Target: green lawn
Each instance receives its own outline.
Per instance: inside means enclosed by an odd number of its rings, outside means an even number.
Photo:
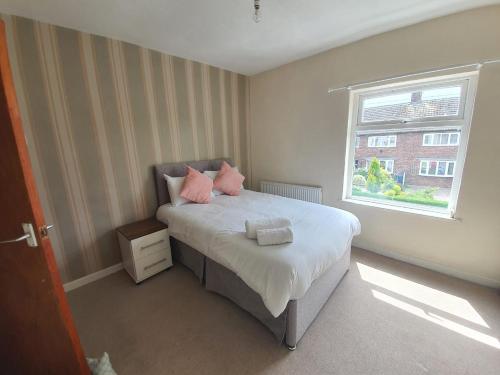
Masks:
[[[448,202],[440,200],[432,199],[427,199],[423,197],[417,196],[414,194],[405,194],[407,195],[389,197],[382,194],[372,193],[367,191],[363,191],[356,189],[352,189],[352,196],[357,196],[373,198],[380,200],[384,200],[397,201],[409,203],[418,204],[437,207],[448,208]]]

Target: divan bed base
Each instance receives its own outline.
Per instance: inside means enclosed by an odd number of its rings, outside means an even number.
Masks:
[[[314,281],[309,289],[303,297],[297,300],[291,300],[282,314],[276,318],[266,308],[259,294],[254,291],[239,277],[233,272],[182,242],[171,237],[171,246],[174,260],[188,267],[205,286],[207,290],[215,292],[229,299],[248,312],[256,318],[270,330],[279,341],[284,343],[289,350],[295,350],[297,344],[308,328],[313,322],[333,292],[349,269],[351,249],[351,242],[347,247],[343,256],[325,273],[318,279]]]
[[[282,314],[275,319],[264,305],[260,296],[246,285],[236,274],[200,253],[196,250],[182,242],[171,237],[173,259],[192,270],[201,283],[205,283],[207,289],[218,293],[233,301],[260,321],[273,332],[273,334],[291,350],[295,349],[297,342],[301,339],[349,268],[351,249],[351,242],[347,244],[344,254],[329,270],[318,279],[314,281],[305,295],[298,300],[291,300]],[[171,202],[164,178],[164,174],[174,177],[181,177],[186,175],[186,164],[202,172],[206,170],[219,170],[223,161],[225,161],[234,167],[234,162],[230,159],[219,159],[174,163],[159,164],[154,167],[154,173],[158,206]]]

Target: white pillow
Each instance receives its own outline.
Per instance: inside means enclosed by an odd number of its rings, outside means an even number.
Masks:
[[[240,173],[238,167],[236,166],[232,168],[237,172]],[[242,183],[240,189],[240,190],[244,190],[244,187]]]
[[[204,174],[213,180],[215,180],[216,177],[218,173],[218,171],[204,171],[203,174]],[[222,195],[224,193],[220,191],[214,188],[213,188],[212,192],[214,196]]]
[[[203,173],[213,180],[216,178],[219,171],[211,171],[207,170],[203,172]],[[216,196],[224,194],[224,193],[214,188],[212,191],[214,196]],[[238,167],[237,166],[235,167],[231,167],[239,173]],[[240,188],[240,190],[244,190],[243,183]]]
[[[186,199],[181,197],[180,194],[184,181],[185,177],[172,177],[165,174],[164,173],[164,177],[166,181],[171,203],[174,206],[179,206],[190,202]]]

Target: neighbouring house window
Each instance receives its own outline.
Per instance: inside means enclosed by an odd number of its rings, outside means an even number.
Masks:
[[[452,133],[427,133],[423,135],[423,146],[455,146],[459,145],[460,132],[454,132]]]
[[[397,136],[395,135],[386,135],[382,136],[372,136],[368,137],[368,147],[374,147],[381,148],[390,147],[394,147],[396,146],[396,142]]]
[[[455,166],[455,161],[427,160],[420,160],[420,176],[428,176],[449,177],[453,177]]]
[[[385,205],[398,209],[422,213],[453,216],[457,202],[468,138],[479,71],[470,72],[406,82],[400,82],[380,87],[371,87],[350,91],[351,106],[344,186],[344,199],[370,204]],[[453,147],[428,147],[430,146],[455,146]],[[394,166],[397,159],[397,170]]]
[[[367,163],[367,161],[363,159],[355,159],[354,164],[355,168],[359,170],[364,169],[366,169]]]
[[[384,160],[380,160],[380,167],[384,169],[388,172],[391,173],[393,173],[394,167],[394,160],[384,159],[386,160],[382,159]]]

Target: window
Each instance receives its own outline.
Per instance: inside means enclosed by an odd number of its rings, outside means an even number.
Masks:
[[[395,135],[387,135],[383,136],[372,136],[368,137],[368,147],[377,147],[381,148],[386,147],[395,147],[396,145],[396,140],[397,136]]]
[[[419,174],[422,176],[428,176],[449,177],[453,177],[455,166],[455,161],[429,160],[420,160],[420,170]]]
[[[423,146],[456,146],[459,144],[460,132],[454,132],[452,133],[428,133],[424,134],[423,139]]]
[[[394,160],[384,159],[386,160],[380,160],[380,167],[384,169],[388,172],[391,173],[393,173],[394,167]]]
[[[367,165],[367,161],[363,159],[355,159],[354,166],[355,169],[366,169]]]
[[[355,147],[358,148],[360,147],[360,138],[361,137],[357,136],[355,142],[356,142]]]
[[[344,199],[369,205],[383,206],[395,209],[442,216],[453,216],[457,201],[474,103],[478,71],[423,79],[418,81],[400,82],[389,85],[352,90],[350,95],[351,105],[344,185]],[[366,137],[368,149],[359,147],[358,137]],[[357,176],[355,185],[352,184],[353,176]],[[431,146],[456,146],[454,147],[433,147]],[[395,171],[395,159],[398,164]],[[422,145],[427,147],[414,147]]]

